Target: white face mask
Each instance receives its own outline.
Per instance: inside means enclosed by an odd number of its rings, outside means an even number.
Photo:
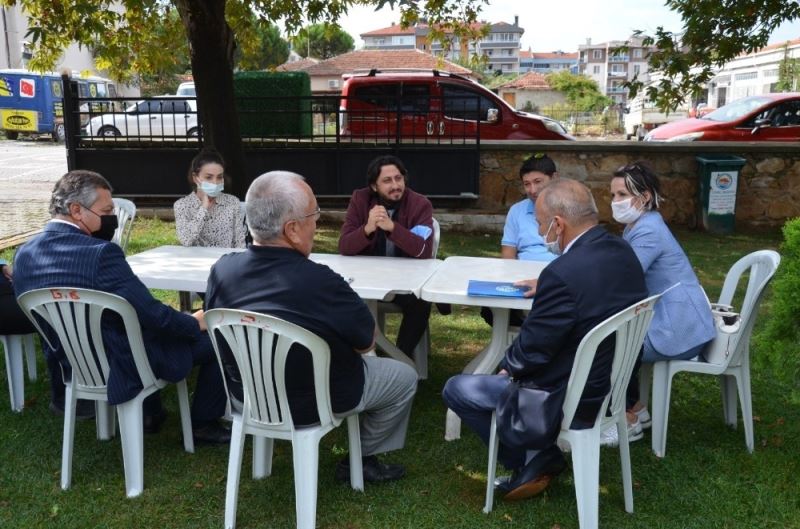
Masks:
[[[611,203],[613,219],[622,224],[630,224],[636,221],[643,214],[642,210],[635,207],[632,203],[633,197],[627,199]]]
[[[562,249],[559,242],[558,235],[556,233],[556,240],[548,242],[547,239],[551,229],[552,229],[555,219],[553,219],[548,227],[547,231],[544,237],[544,244],[547,250],[554,255],[559,256],[562,254]]]
[[[205,181],[201,181],[198,185],[199,189],[204,193],[210,197],[215,198],[219,196],[223,192],[224,188],[224,183],[218,184],[214,184],[210,182]]]

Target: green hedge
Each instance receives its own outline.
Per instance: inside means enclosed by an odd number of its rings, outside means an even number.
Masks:
[[[297,96],[311,96],[310,77],[304,72],[258,72],[237,72],[234,77],[234,89],[237,111],[239,115],[241,133],[243,137],[253,137],[257,138],[279,136],[295,138],[311,136],[312,124],[311,103],[310,99],[298,99]]]
[[[783,242],[781,246],[781,263],[771,284],[772,296],[770,315],[755,340],[758,347],[756,358],[760,364],[769,366],[779,379],[792,383],[795,398],[800,398],[800,323],[800,259],[800,217],[786,222],[783,228]]]

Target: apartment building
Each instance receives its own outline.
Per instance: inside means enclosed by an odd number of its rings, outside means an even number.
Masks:
[[[640,81],[648,82],[648,71],[647,56],[653,48],[644,46],[641,38],[632,37],[627,41],[614,41],[592,44],[591,39],[587,39],[585,44],[579,45],[579,72],[588,76],[596,81],[601,91],[617,103],[624,104],[627,100],[627,91],[622,84],[637,77]],[[627,43],[628,48],[625,52],[617,50]]]
[[[547,73],[557,71],[566,70],[574,73],[578,73],[578,61],[579,55],[577,52],[569,53],[563,51],[547,52],[532,52],[530,49],[526,51],[520,51],[520,73],[529,72]]]
[[[785,42],[771,44],[755,52],[741,55],[727,63],[718,71],[708,84],[708,93],[707,102],[710,107],[717,108],[728,103],[746,96],[776,92],[776,86],[778,82],[780,65],[784,58],[795,59],[800,59],[800,38]],[[800,91],[800,86],[794,86],[793,91]]]
[[[487,35],[478,41],[462,41],[456,37],[452,37],[446,48],[439,42],[429,42],[430,27],[423,21],[416,26],[403,29],[398,24],[361,34],[365,50],[382,50],[417,49],[443,58],[450,61],[466,60],[475,55],[486,57],[488,71],[500,71],[504,73],[520,73],[520,39],[525,30],[519,26],[519,17],[515,16],[514,24],[504,22],[494,23],[482,22],[476,23],[474,29],[479,29],[488,26]]]

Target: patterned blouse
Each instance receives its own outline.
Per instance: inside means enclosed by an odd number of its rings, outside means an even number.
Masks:
[[[240,211],[240,202],[237,197],[224,193],[216,198],[216,204],[208,210],[204,208],[197,194],[193,193],[176,201],[174,205],[174,211],[177,235],[181,244],[185,246],[226,247],[245,248],[245,228]]]

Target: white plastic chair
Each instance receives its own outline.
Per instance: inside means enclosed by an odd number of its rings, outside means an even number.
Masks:
[[[579,523],[580,529],[596,529],[598,525],[599,481],[599,465],[601,433],[610,425],[617,425],[626,512],[633,513],[633,498],[631,468],[626,413],[626,389],[653,315],[653,308],[660,295],[650,297],[623,310],[594,327],[582,340],[578,347],[567,389],[563,410],[563,418],[558,439],[571,447]],[[600,407],[593,427],[586,429],[570,429],[598,347],[603,339],[616,332],[615,348],[610,380],[612,388]],[[490,432],[485,513],[492,511],[499,440],[496,429],[496,417],[493,413]]]
[[[98,439],[107,440],[114,436],[116,429],[112,406],[108,406],[107,385],[109,366],[102,335],[101,320],[104,312],[116,313],[122,320],[143,389],[132,399],[116,406],[119,421],[127,497],[139,496],[143,489],[143,414],[142,403],[145,397],[166,386],[167,382],[156,378],[152,371],[146,354],[140,326],[135,310],[125,299],[109,293],[86,289],[70,288],[48,288],[26,292],[18,298],[19,303],[42,336],[48,339],[40,324],[42,320],[54,330],[72,368],[72,379],[65,382],[66,388],[61,477],[61,487],[66,490],[70,487],[74,438],[76,400],[81,399],[95,400]],[[185,451],[192,453],[194,449],[187,386],[185,380],[177,382],[177,387]]]
[[[424,332],[414,350],[414,360],[416,369],[420,379],[427,379],[428,375],[428,357],[430,350],[430,333],[428,327]],[[402,313],[402,308],[388,300],[387,302],[379,302],[377,305],[377,324],[382,333],[385,331],[385,318],[386,314],[397,313]],[[431,258],[435,259],[437,255],[440,242],[440,226],[437,220],[433,217],[432,221],[433,231],[433,245]]]
[[[115,209],[115,214],[118,220],[118,227],[114,234],[112,241],[121,247],[125,253],[127,246],[132,230],[133,222],[136,215],[136,206],[132,201],[121,198],[113,198]]]
[[[738,331],[730,334],[719,331],[715,341],[724,340],[722,346],[727,348],[726,358],[719,364],[710,363],[699,357],[693,360],[677,360],[658,362],[653,365],[652,428],[652,449],[656,456],[664,458],[665,452],[672,378],[676,373],[684,371],[718,376],[722,391],[723,413],[726,424],[737,428],[737,390],[741,407],[747,450],[752,453],[754,445],[749,349],[751,335],[760,303],[767,285],[773,276],[780,262],[780,255],[771,249],[751,253],[738,260],[728,272],[717,305],[732,305],[740,280],[745,273],[750,272],[740,312],[740,323]]]
[[[315,528],[317,496],[319,440],[342,422],[334,415],[331,408],[329,384],[330,351],[327,343],[310,331],[275,317],[252,312],[228,309],[211,309],[204,314],[221,369],[225,372],[220,346],[224,343],[230,350],[241,375],[244,400],[240,410],[234,410],[226,490],[225,527],[231,529],[235,527],[239,484],[245,436],[253,435],[253,479],[259,479],[271,475],[273,439],[291,440],[292,446],[296,502],[297,527],[303,529]],[[311,352],[319,424],[295,428],[291,415],[285,387],[285,367],[290,348],[296,343],[303,346]],[[347,416],[351,487],[363,492],[363,475],[358,414]]]
[[[21,412],[24,406],[23,350],[27,368],[28,380],[33,381],[37,380],[36,359],[36,353],[33,333],[24,335],[0,335],[0,341],[4,350],[11,406],[12,411]]]

